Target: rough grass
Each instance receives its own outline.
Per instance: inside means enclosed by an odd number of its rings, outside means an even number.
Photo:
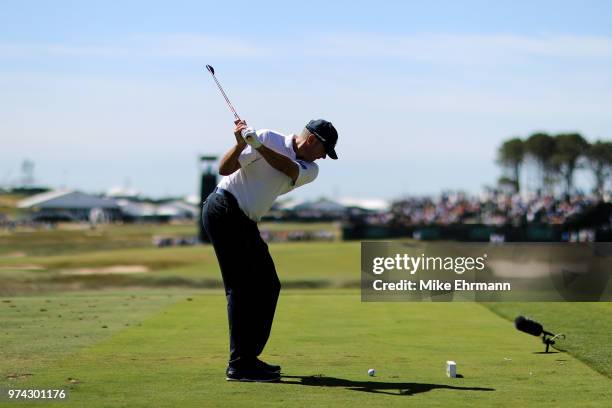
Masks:
[[[215,255],[211,246],[160,248],[144,248],[105,250],[75,254],[62,254],[54,256],[29,256],[14,258],[0,258],[0,275],[3,279],[3,283],[0,287],[0,294],[15,294],[34,291],[97,288],[112,286],[190,286],[195,288],[220,287],[222,283]],[[332,243],[314,242],[312,243],[286,243],[270,244],[270,250],[274,258],[279,276],[286,288],[355,287],[359,285],[360,274],[359,258],[360,244],[356,242],[338,242]],[[63,275],[62,271],[81,268],[106,267],[116,265],[142,265],[148,267],[152,272],[124,275],[99,274],[86,276]],[[19,266],[29,266],[44,268],[41,270],[19,270]]]
[[[117,225],[102,225],[92,229],[85,225],[69,226],[50,229],[19,229],[10,232],[4,231],[0,236],[0,255],[19,254],[31,256],[39,256],[65,254],[77,254],[90,251],[151,247],[153,243],[153,237],[157,235],[170,236],[192,236],[197,234],[195,223],[179,225],[139,224]]]
[[[195,222],[179,224],[118,224],[100,225],[93,229],[85,224],[72,224],[60,225],[50,229],[44,228],[34,229],[20,228],[14,231],[0,230],[0,257],[9,255],[32,256],[41,256],[67,254],[78,254],[86,252],[132,248],[152,248],[154,236],[174,237],[181,236],[191,237],[199,234]],[[260,224],[260,230],[281,231],[292,231],[296,230],[311,231],[325,230],[339,234],[339,226],[332,222],[319,223],[281,223],[267,222]]]
[[[24,212],[23,210],[17,208],[17,203],[21,200],[27,197],[26,195],[14,194],[4,194],[0,193],[0,214],[3,214],[12,217],[18,216]]]
[[[608,302],[594,303],[573,303],[552,302],[548,303],[488,303],[486,306],[496,313],[512,322],[519,315],[525,315],[542,323],[547,331],[555,333],[563,333],[567,336],[565,340],[559,341],[558,345],[603,374],[612,378],[612,303]],[[533,337],[530,339],[544,351],[544,346],[538,338]]]

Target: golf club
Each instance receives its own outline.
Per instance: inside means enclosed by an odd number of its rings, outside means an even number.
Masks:
[[[220,91],[231,111],[233,112],[234,116],[237,120],[242,120],[237,113],[223,89],[216,77],[214,68],[210,65],[206,65],[207,70],[209,71],[213,78]],[[242,136],[246,141],[251,142],[258,137],[254,129],[250,128],[246,128],[241,131]]]
[[[215,74],[214,68],[210,65],[206,65],[207,70],[209,71],[213,78],[215,82],[227,103],[227,104],[237,120],[241,120],[235,109],[231,103],[229,99],[223,89],[216,77]]]

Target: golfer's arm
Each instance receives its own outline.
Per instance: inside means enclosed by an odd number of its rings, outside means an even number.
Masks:
[[[294,184],[299,175],[299,169],[297,164],[291,159],[268,148],[264,145],[263,145],[256,149],[262,156],[266,161],[271,166],[275,169],[287,175],[292,181]]]
[[[243,150],[247,146],[246,143],[237,143],[234,147],[227,151],[221,160],[219,166],[219,171],[220,175],[225,176],[229,175],[240,169],[240,164],[238,158]]]

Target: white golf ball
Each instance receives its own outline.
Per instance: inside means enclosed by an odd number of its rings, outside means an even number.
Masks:
[[[368,370],[368,375],[372,377],[375,376],[376,372],[377,371],[373,368],[372,368]]]

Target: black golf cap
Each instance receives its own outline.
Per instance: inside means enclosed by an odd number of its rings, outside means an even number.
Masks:
[[[324,146],[327,155],[333,159],[337,161],[338,157],[335,151],[335,147],[338,138],[338,134],[331,122],[321,119],[312,120],[306,125],[306,129],[312,133],[321,141]]]

